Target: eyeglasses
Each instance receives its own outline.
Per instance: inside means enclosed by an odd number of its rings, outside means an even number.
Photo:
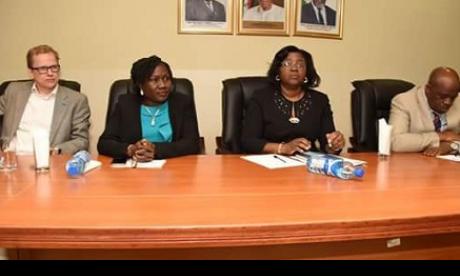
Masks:
[[[290,61],[283,61],[281,64],[282,67],[287,68],[291,68],[299,69],[304,69],[306,68],[306,64],[303,62],[294,63]]]
[[[60,71],[60,65],[59,64],[55,65],[47,66],[36,67],[32,67],[31,69],[36,71],[40,74],[47,74],[49,70],[50,71],[53,73],[56,73]]]

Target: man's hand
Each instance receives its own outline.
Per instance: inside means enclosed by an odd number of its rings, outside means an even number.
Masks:
[[[423,153],[425,155],[430,157],[434,157],[440,155],[444,155],[449,154],[452,150],[452,149],[450,145],[451,142],[441,142],[439,147],[430,147],[426,149]]]

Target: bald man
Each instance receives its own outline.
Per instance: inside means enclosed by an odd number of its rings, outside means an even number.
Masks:
[[[451,68],[440,67],[433,70],[426,85],[421,87],[415,88],[408,92],[399,94],[393,98],[391,107],[390,118],[390,123],[393,127],[391,148],[395,152],[422,152],[428,156],[432,156],[448,154],[454,152],[456,147],[460,142],[460,100],[458,97],[460,90],[460,82],[458,73]]]

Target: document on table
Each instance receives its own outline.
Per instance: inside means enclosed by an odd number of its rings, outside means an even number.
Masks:
[[[280,155],[272,154],[266,154],[264,155],[253,155],[241,156],[241,158],[248,161],[270,169],[277,169],[295,167],[304,166],[307,164],[302,159],[295,157],[289,157]]]
[[[137,162],[131,159],[127,159],[126,163],[116,163],[111,165],[112,168],[132,168],[151,169],[161,169],[164,165],[166,162],[166,160],[154,160],[147,162]]]
[[[442,156],[437,156],[437,158],[438,158],[451,161],[460,162],[460,155],[444,155]]]
[[[84,172],[85,174],[90,171],[97,168],[101,167],[102,163],[100,161],[94,160],[90,160],[90,161],[86,163]]]
[[[128,159],[125,166],[133,168],[152,169],[161,169],[166,162],[166,160],[154,160],[147,162],[136,162],[131,159]]]

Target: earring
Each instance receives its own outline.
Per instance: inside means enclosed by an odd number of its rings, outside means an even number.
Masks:
[[[280,76],[278,75],[276,75],[275,80],[279,82],[280,80]]]
[[[306,77],[305,76],[304,83],[308,83],[308,78]]]
[[[141,88],[140,90],[140,95],[143,96],[144,96],[144,92]]]

